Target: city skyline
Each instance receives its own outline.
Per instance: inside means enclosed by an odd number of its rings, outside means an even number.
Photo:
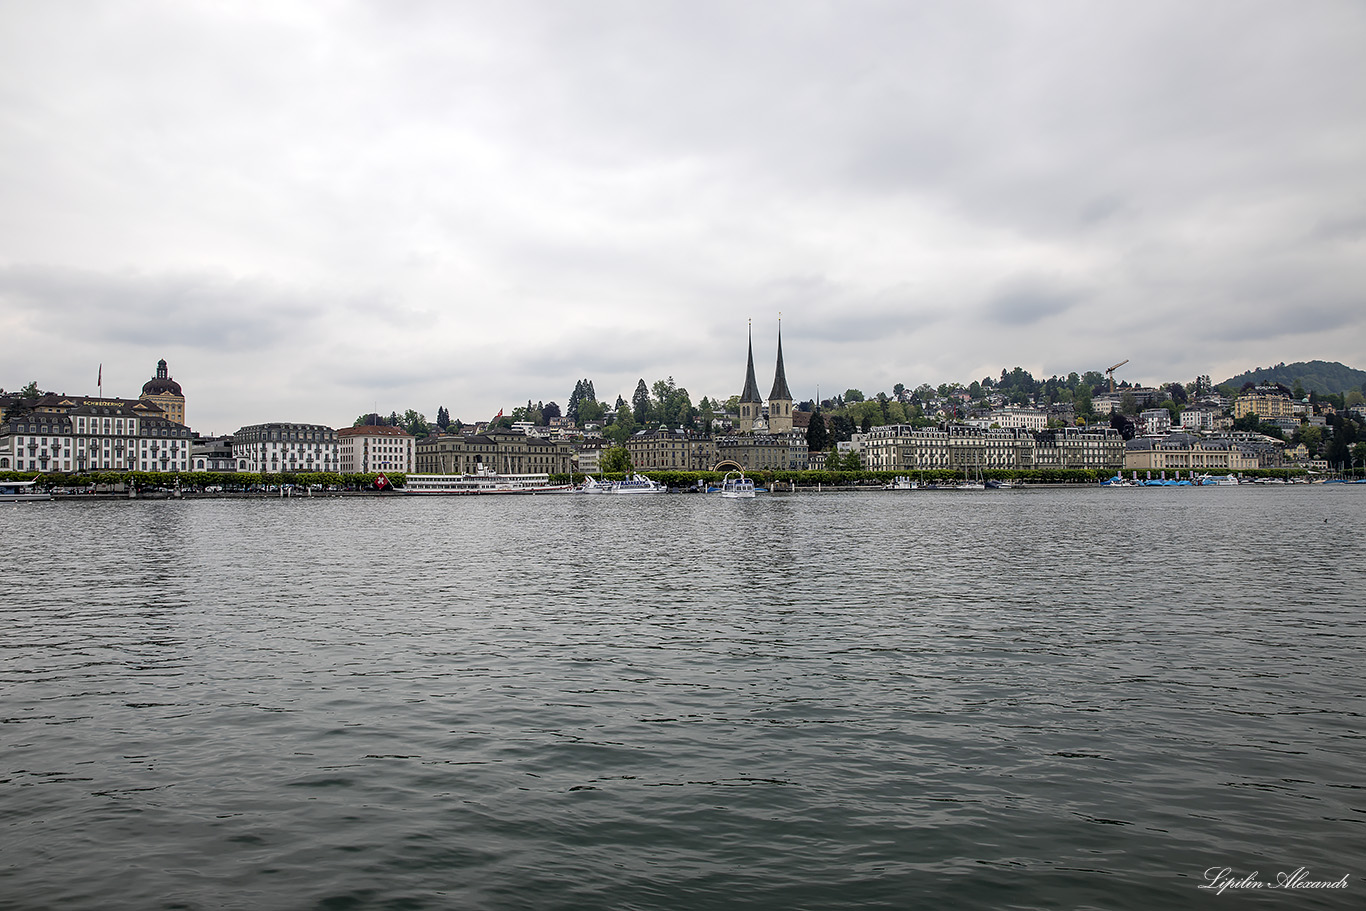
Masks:
[[[1118,377],[1142,384],[1234,375],[1262,364],[1320,359],[1358,365],[1365,342],[1366,61],[1366,11],[1354,4],[1181,4],[777,5],[668,4],[340,5],[214,5],[95,3],[79,18],[54,5],[0,7],[0,190],[0,332],[7,341],[3,383],[92,396],[101,369],[106,393],[133,399],[162,357],[185,390],[193,429],[222,434],[267,419],[345,426],[359,413],[413,409],[479,421],[532,399],[564,404],[577,379],[592,378],[600,400],[630,399],[637,379],[675,378],[697,400],[740,393],[748,320],[754,321],[756,364],[773,363],[779,312],[793,398],[978,379],[1018,365],[1040,378],[1130,361]]]

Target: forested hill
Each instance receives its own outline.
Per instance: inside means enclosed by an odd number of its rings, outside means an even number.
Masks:
[[[1316,360],[1307,362],[1284,363],[1268,368],[1257,368],[1225,381],[1222,385],[1231,385],[1239,388],[1248,382],[1257,383],[1280,383],[1291,389],[1298,383],[1305,391],[1323,394],[1343,394],[1352,390],[1366,392],[1366,372],[1348,367],[1340,363]]]

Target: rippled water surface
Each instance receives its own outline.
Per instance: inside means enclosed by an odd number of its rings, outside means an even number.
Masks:
[[[701,496],[49,503],[0,506],[0,619],[0,907],[19,909],[1059,908],[1366,907],[1366,832],[1365,488],[1338,487],[789,494],[736,502]],[[1350,875],[1347,890],[1216,894],[1198,888],[1209,867],[1262,876],[1306,866],[1319,880]]]

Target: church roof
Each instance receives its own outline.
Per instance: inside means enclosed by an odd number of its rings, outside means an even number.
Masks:
[[[155,377],[145,383],[142,389],[142,396],[148,396],[170,394],[183,397],[182,387],[169,377],[166,360],[159,360]]]
[[[752,344],[752,332],[749,344],[747,371],[744,388],[740,397],[740,402],[749,403],[762,403],[755,377]]]
[[[779,327],[777,363],[774,383],[768,398],[771,402],[777,400],[784,401],[791,401],[793,397],[789,389],[785,376],[781,339],[781,329]]]

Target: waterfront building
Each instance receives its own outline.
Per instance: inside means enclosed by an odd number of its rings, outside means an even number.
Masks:
[[[230,473],[238,470],[238,463],[233,454],[232,447],[233,438],[229,436],[218,436],[220,437],[196,438],[191,441],[191,470]]]
[[[364,425],[338,429],[337,434],[337,446],[340,473],[373,473],[380,472],[413,473],[415,464],[414,437],[400,427],[374,425]]]
[[[167,362],[162,358],[158,363],[154,377],[144,384],[140,399],[154,403],[170,421],[186,425],[185,399],[181,386],[170,377]]]
[[[784,433],[757,433],[722,436],[715,439],[717,465],[728,461],[736,464],[746,471],[771,470],[806,470],[809,465],[809,453],[804,432],[792,430]]]
[[[47,414],[29,413],[11,408],[0,426],[0,471],[15,470],[40,472],[73,471],[74,443],[71,418],[64,414]]]
[[[1257,444],[1224,438],[1201,438],[1187,433],[1174,433],[1162,439],[1138,438],[1126,442],[1123,469],[1128,470],[1162,470],[1216,472],[1228,472],[1280,466],[1265,463],[1280,460],[1269,459],[1263,448]]]
[[[188,427],[168,419],[156,404],[149,401],[47,394],[31,401],[26,407],[11,407],[0,429],[0,470],[19,470],[49,473],[93,470],[130,471],[188,471],[192,436]]]
[[[613,446],[612,442],[601,437],[594,437],[576,442],[572,447],[574,451],[572,457],[573,470],[585,474],[598,474],[601,469],[601,460],[607,449]]]
[[[568,474],[572,467],[573,446],[567,441],[555,441],[533,437],[509,429],[491,429],[484,433],[467,435],[441,434],[417,441],[415,445],[416,472],[424,474],[471,474],[486,470],[502,474]]]
[[[658,470],[701,471],[710,470],[717,462],[717,445],[712,438],[681,429],[675,430],[660,428],[654,431],[640,431],[626,440],[625,445],[634,468],[641,471]]]
[[[257,473],[306,472],[339,472],[338,438],[335,430],[327,426],[301,423],[273,422],[242,427],[233,436],[233,451],[240,470]]]
[[[872,428],[864,440],[864,463],[871,470],[902,471],[946,469],[955,471],[996,468],[1015,469],[1032,467],[1033,438],[1029,431],[1019,428],[986,428],[947,422],[933,427],[917,428],[907,425],[889,425]]]
[[[1084,468],[1102,470],[1116,470],[1124,463],[1123,439],[1118,432],[1108,427],[1092,429],[1069,427],[1033,432],[1020,428],[984,428],[958,423],[944,423],[934,427],[916,428],[906,425],[890,425],[872,428],[864,443],[865,463],[870,470],[903,471],[943,469],[957,471],[980,469]]]
[[[1032,467],[1038,469],[1085,469],[1107,471],[1118,469],[1124,464],[1125,442],[1120,432],[1107,426],[1090,427],[1063,427],[1036,433],[1033,438],[1034,446]]]

